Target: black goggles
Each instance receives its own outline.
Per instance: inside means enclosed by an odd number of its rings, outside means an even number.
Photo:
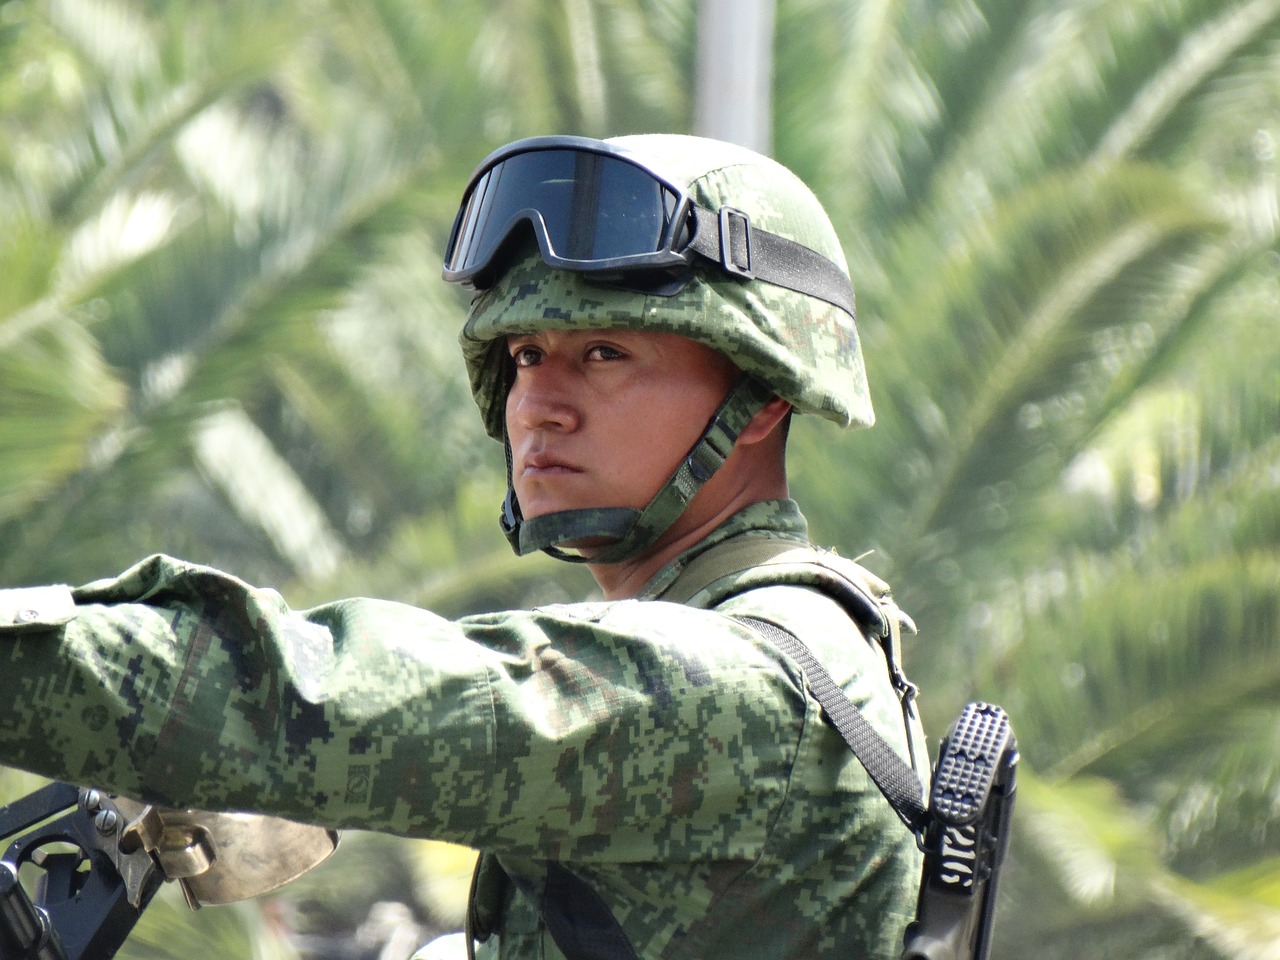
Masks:
[[[527,224],[536,239],[543,260],[551,267],[582,273],[597,281],[660,293],[675,293],[691,276],[699,258],[718,264],[724,272],[745,279],[758,279],[828,301],[854,315],[853,291],[847,276],[835,263],[805,246],[752,226],[747,215],[726,205],[715,213],[696,204],[685,187],[662,175],[633,154],[602,141],[578,137],[540,137],[517,141],[494,152],[479,165],[467,187],[446,248],[443,279],[480,291],[493,285],[503,272],[513,237]]]

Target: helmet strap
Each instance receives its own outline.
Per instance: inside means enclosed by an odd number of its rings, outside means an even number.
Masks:
[[[508,487],[501,518],[502,530],[518,555],[525,555],[540,550],[566,562],[615,563],[631,558],[652,546],[676,522],[695,495],[726,461],[741,432],[774,395],[773,390],[759,378],[745,374],[727,395],[696,442],[658,492],[642,510],[624,507],[587,508],[556,512],[528,519],[522,517],[513,484],[513,459],[510,441],[505,439]],[[599,538],[615,541],[588,557],[562,550],[561,544]]]

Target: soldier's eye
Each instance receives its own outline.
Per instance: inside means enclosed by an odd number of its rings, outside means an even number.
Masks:
[[[534,347],[527,345],[516,346],[511,349],[511,357],[516,367],[526,367],[536,365],[541,360],[541,351]]]

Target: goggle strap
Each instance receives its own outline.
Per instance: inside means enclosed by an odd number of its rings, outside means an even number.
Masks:
[[[760,379],[746,375],[732,388],[700,437],[664,485],[641,511],[630,508],[592,508],[557,512],[519,521],[507,535],[520,556],[540,549],[554,557],[573,562],[614,563],[633,557],[656,542],[683,512],[686,506],[729,456],[742,429],[774,395],[772,389]],[[560,544],[588,538],[608,537],[616,541],[587,559],[558,549]],[[517,514],[518,507],[509,483],[508,506],[504,508],[504,523],[512,504]]]
[[[836,263],[808,247],[781,236],[753,226],[745,213],[726,206],[715,212],[694,204],[695,234],[689,246],[700,255],[720,265],[727,273],[747,279],[756,279],[826,301],[856,318],[854,291],[848,278]]]

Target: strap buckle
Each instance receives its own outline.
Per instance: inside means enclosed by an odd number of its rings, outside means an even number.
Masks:
[[[750,220],[746,213],[726,205],[719,208],[719,235],[720,261],[722,268],[728,273],[748,280],[755,279],[755,274],[752,269],[752,232]]]

